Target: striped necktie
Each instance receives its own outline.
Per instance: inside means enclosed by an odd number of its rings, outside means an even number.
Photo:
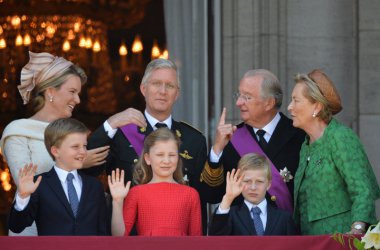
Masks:
[[[78,196],[72,181],[74,177],[75,176],[71,173],[70,172],[67,176],[67,184],[69,201],[74,215],[76,217],[78,210],[79,203]]]
[[[251,214],[253,219],[254,225],[257,235],[262,236],[264,233],[263,223],[262,222],[260,216],[261,211],[259,207],[253,207],[251,210]]]

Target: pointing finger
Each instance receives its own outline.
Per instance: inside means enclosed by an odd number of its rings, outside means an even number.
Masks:
[[[220,118],[219,125],[224,125],[225,123],[226,112],[226,108],[224,107]]]

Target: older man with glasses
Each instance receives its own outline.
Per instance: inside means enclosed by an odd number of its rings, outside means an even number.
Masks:
[[[275,75],[268,70],[260,69],[247,71],[239,83],[238,93],[235,94],[236,104],[240,111],[240,115],[243,122],[236,126],[225,122],[226,114],[226,108],[223,109],[217,129],[214,143],[210,151],[208,163],[200,176],[203,181],[209,188],[214,189],[213,196],[215,203],[220,202],[225,191],[225,176],[227,172],[237,167],[238,162],[242,156],[248,153],[256,153],[265,155],[270,159],[273,177],[271,188],[268,191],[268,200],[274,202],[277,206],[289,211],[293,211],[293,177],[298,166],[300,147],[304,140],[305,136],[303,131],[293,127],[292,121],[279,111],[282,103],[283,94],[280,83]]]

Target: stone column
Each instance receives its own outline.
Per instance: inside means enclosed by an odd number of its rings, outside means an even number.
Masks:
[[[287,52],[288,84],[287,89],[288,93],[286,103],[289,103],[291,94],[294,84],[293,77],[295,73],[303,73],[310,72],[312,69],[319,68],[326,72],[333,81],[337,88],[341,96],[344,109],[337,117],[338,119],[356,130],[357,124],[357,104],[358,102],[356,93],[358,84],[357,79],[356,46],[356,32],[355,1],[339,0],[321,0],[317,1],[309,0],[288,0],[287,13],[288,20],[287,45],[288,49]]]
[[[359,40],[358,73],[359,84],[358,89],[359,107],[359,134],[374,170],[377,177],[378,183],[380,183],[380,161],[379,157],[380,149],[380,135],[379,131],[380,125],[380,65],[380,2],[375,0],[360,0],[358,3],[358,13],[359,19],[358,23],[359,31]],[[377,218],[380,218],[380,199],[377,202]]]

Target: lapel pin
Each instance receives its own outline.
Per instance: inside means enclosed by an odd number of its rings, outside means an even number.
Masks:
[[[178,130],[176,130],[176,134],[180,139],[181,135],[181,132]]]

